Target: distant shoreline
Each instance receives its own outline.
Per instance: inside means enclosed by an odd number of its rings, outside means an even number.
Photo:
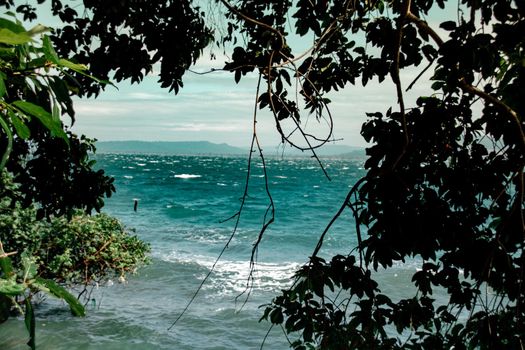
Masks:
[[[248,154],[249,150],[229,145],[225,143],[218,144],[206,141],[101,141],[97,141],[95,145],[97,149],[97,154],[133,154],[156,155],[176,155],[199,156],[244,156]],[[316,155],[324,157],[351,158],[361,159],[365,158],[365,149],[351,146],[328,144],[320,148],[316,149]],[[302,152],[298,150],[288,147],[285,150],[276,148],[266,148],[264,153],[265,157],[273,158],[277,157],[296,158],[307,158],[312,157],[312,153],[306,151]]]

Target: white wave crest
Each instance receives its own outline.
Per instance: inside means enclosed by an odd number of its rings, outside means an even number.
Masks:
[[[202,175],[190,174],[177,174],[173,176],[176,178],[186,179],[195,178],[200,178],[201,176]]]
[[[245,291],[249,282],[250,270],[250,263],[248,260],[244,261],[234,260],[224,260],[218,262],[208,282],[204,285],[204,289],[213,293],[209,295],[236,296]],[[253,279],[250,283],[253,291],[272,292],[278,291],[291,285],[295,271],[301,266],[296,262],[283,262],[281,263],[257,263],[253,271]],[[211,257],[199,256],[188,256],[184,253],[181,257],[178,252],[173,252],[161,259],[186,265],[198,265],[205,268],[206,272],[201,271],[194,276],[201,281],[212,267],[214,262]]]

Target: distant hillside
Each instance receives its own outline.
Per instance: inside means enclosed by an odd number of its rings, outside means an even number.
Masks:
[[[231,146],[225,143],[217,144],[205,141],[178,142],[164,141],[100,141],[96,143],[97,153],[116,153],[139,154],[176,154],[199,155],[209,154],[218,155],[246,155],[249,150]],[[365,157],[365,153],[364,148],[353,147],[344,145],[338,145],[328,144],[316,150],[317,156],[328,157],[333,156],[347,158],[355,158],[360,159]],[[282,147],[265,147],[264,152],[266,156],[273,156],[312,157],[311,151],[301,151],[288,146],[283,149]]]
[[[220,144],[216,144],[205,141],[179,142],[158,141],[100,141],[96,143],[97,153],[120,153],[143,154],[190,154],[194,155],[203,154],[227,155],[240,154],[246,154],[246,150],[228,145],[224,143]]]

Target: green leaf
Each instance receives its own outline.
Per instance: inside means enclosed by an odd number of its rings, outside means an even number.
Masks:
[[[17,45],[24,44],[31,41],[31,37],[24,32],[25,33],[16,33],[8,29],[4,28],[0,29],[0,43],[3,43],[13,45]]]
[[[9,109],[8,113],[11,123],[14,127],[17,135],[22,139],[27,140],[30,136],[30,130],[26,124],[13,112]]]
[[[38,282],[38,280],[32,280],[30,285],[31,289],[36,290],[37,290],[46,294],[55,295],[53,294],[52,294],[50,290],[45,284]]]
[[[4,274],[4,276],[10,277],[14,275],[15,274],[13,268],[11,260],[9,257],[2,257],[4,258],[0,258],[0,268],[1,270]],[[0,250],[0,254],[4,254],[5,252],[2,250]]]
[[[6,91],[5,81],[4,81],[6,77],[4,73],[2,72],[0,72],[0,98],[1,98],[5,95]]]
[[[64,300],[69,306],[73,315],[78,316],[85,316],[85,310],[81,303],[70,293],[64,288],[52,280],[44,279],[40,277],[35,278],[36,283],[35,286],[37,287],[42,285],[49,290],[50,294]],[[48,292],[43,289],[39,289],[45,292]]]
[[[25,291],[26,287],[26,286],[22,284],[18,284],[15,279],[2,279],[4,278],[0,279],[0,294],[3,294],[9,296],[15,296],[20,295]]]
[[[7,144],[4,152],[0,160],[0,170],[2,170],[7,162],[7,161],[12,150],[13,138],[13,136],[11,130],[3,118],[1,114],[0,116],[0,125],[2,129],[3,129],[7,136]]]
[[[35,319],[34,310],[31,303],[30,298],[26,298],[25,301],[25,308],[26,306],[25,315],[25,319],[24,319],[26,327],[29,333],[29,340],[27,344],[32,350],[36,350],[35,337]]]
[[[21,25],[19,24],[4,18],[0,18],[0,28],[4,28],[9,30],[15,33],[22,33],[26,32],[25,28]]]
[[[54,120],[59,120],[60,118],[60,109],[57,102],[53,104],[52,112],[52,116]]]
[[[47,60],[45,56],[42,56],[35,58],[28,62],[28,68],[33,69],[38,69],[44,67],[45,67],[46,64],[48,60]]]
[[[41,107],[32,103],[25,101],[18,100],[12,104],[26,114],[35,117],[51,132],[52,136],[58,137],[62,138],[69,146],[69,141],[66,134],[63,129],[61,124],[59,120],[54,120],[52,115]]]
[[[52,31],[51,28],[45,26],[41,24],[38,24],[36,25],[28,31],[26,32],[30,35],[33,36],[41,34],[46,32],[50,32]]]
[[[46,59],[55,64],[59,64],[59,58],[51,42],[51,41],[47,35],[43,35],[43,42],[42,46],[44,54],[46,58]]]
[[[37,266],[35,257],[34,257],[30,255],[26,252],[24,251],[21,255],[21,259],[22,265],[24,269],[24,282],[25,282],[32,279],[36,276],[37,272]]]
[[[96,78],[96,77],[86,73],[88,69],[87,65],[81,64],[77,64],[72,62],[65,59],[59,59],[59,66],[63,67],[68,68],[93,80],[101,84],[107,85],[111,85],[115,87],[116,87],[114,84],[107,80],[104,80]]]
[[[68,68],[80,73],[85,73],[86,69],[87,71],[87,66],[82,64],[77,64],[63,58],[58,60],[58,64],[61,66]]]
[[[62,110],[65,109],[68,114],[74,119],[75,111],[74,113],[73,104],[70,96],[68,87],[64,81],[64,80],[58,77],[52,77],[49,81],[49,85],[53,91],[57,100],[58,104],[54,104],[53,116],[55,117],[60,114],[56,112],[55,107],[59,108],[59,104],[62,108]]]

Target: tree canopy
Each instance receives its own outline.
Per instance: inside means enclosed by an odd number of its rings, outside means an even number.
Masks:
[[[292,344],[294,348],[471,348],[523,347],[524,301],[524,175],[525,139],[523,130],[524,92],[525,6],[519,1],[460,1],[454,16],[433,27],[426,19],[434,7],[445,8],[446,1],[408,1],[372,1],[224,2],[229,10],[229,25],[245,38],[246,45],[234,47],[231,63],[226,65],[238,79],[248,71],[257,71],[267,84],[258,99],[259,107],[269,106],[274,113],[277,129],[286,141],[291,139],[279,128],[282,120],[292,117],[309,149],[324,142],[301,130],[299,101],[292,97],[295,84],[289,84],[291,72],[298,83],[304,106],[321,118],[329,107],[327,93],[359,82],[364,85],[373,79],[392,81],[398,99],[379,112],[370,111],[360,133],[371,145],[367,148],[366,175],[354,185],[334,220],[345,210],[352,211],[359,244],[357,248],[347,247],[327,262],[318,256],[333,221],[328,225],[310,259],[297,273],[294,285],[270,304],[263,316],[298,338]],[[414,257],[421,268],[412,276],[415,293],[397,301],[383,293],[376,272]],[[402,72],[422,66],[433,71],[427,95],[408,101],[405,93],[415,82],[404,81]],[[293,53],[287,43],[289,26],[300,36],[309,35],[315,38],[311,49],[301,54]],[[445,290],[449,297],[446,303],[440,304],[431,295],[437,289]]]
[[[75,93],[75,87],[67,83],[74,81],[73,72],[103,84],[107,83],[88,74],[86,66],[60,57],[46,34],[51,30],[39,24],[28,30],[12,14],[0,17],[0,319],[0,323],[6,321],[15,310],[23,313],[29,334],[28,346],[35,348],[35,317],[31,298],[36,293],[44,293],[60,298],[66,302],[75,316],[85,315],[84,306],[63,286],[94,284],[114,274],[125,275],[147,260],[148,245],[128,234],[118,220],[103,214],[88,219],[87,215],[94,209],[99,211],[103,204],[103,198],[114,192],[113,179],[106,176],[103,170],[93,170],[94,162],[88,153],[95,150],[93,140],[73,134],[64,125],[60,117],[67,115],[74,120],[71,94]]]
[[[318,119],[331,121],[329,94],[350,85],[391,81],[397,97],[390,106],[377,106],[382,110],[370,112],[361,132],[368,144],[365,176],[356,183],[323,233],[308,262],[297,272],[295,283],[268,306],[263,316],[295,337],[292,346],[297,349],[396,348],[523,348],[525,334],[524,249],[524,173],[525,141],[524,133],[525,95],[525,6],[523,1],[500,0],[447,2],[443,0],[347,1],[232,1],[220,0],[209,3],[225,13],[225,22],[215,31],[215,40],[225,48],[234,47],[224,69],[232,72],[236,82],[251,71],[259,76],[257,105],[272,110],[282,140],[300,148],[313,150],[331,139],[331,135],[318,136],[303,130],[303,114],[312,112]],[[109,5],[85,0],[86,17],[58,1],[52,1],[53,11],[67,24],[53,37],[60,53],[77,52],[94,73],[105,79],[113,69],[116,79],[127,78],[138,82],[155,62],[161,62],[160,84],[177,92],[182,85],[181,76],[210,41],[214,22],[206,27],[207,15],[188,2],[125,2]],[[415,258],[421,267],[411,278],[416,292],[397,301],[383,293],[375,271]],[[358,247],[342,247],[341,254],[327,260],[319,257],[325,235],[344,210],[351,211],[354,219],[347,224],[358,235]],[[421,82],[421,75],[409,82],[403,72],[432,72],[427,93],[414,100],[407,99],[406,90]],[[302,52],[293,52],[291,36],[308,37],[313,46]],[[453,6],[453,16],[438,23],[430,14],[433,10]],[[431,294],[440,288],[448,294],[448,301],[440,305]],[[34,14],[29,4],[15,8],[30,18]],[[88,84],[84,91],[94,94],[99,90]],[[289,121],[294,127],[290,134],[282,125]],[[100,41],[98,46],[86,45],[94,38]],[[272,219],[260,230],[262,235]]]
[[[89,65],[90,73],[100,79],[111,79],[117,82],[127,78],[133,82],[140,82],[146,74],[151,72],[155,63],[160,63],[159,82],[161,86],[177,92],[183,86],[182,76],[201,54],[203,49],[213,40],[212,33],[205,25],[203,18],[204,14],[191,0],[175,1],[121,1],[108,3],[103,1],[94,1],[88,0],[74,6],[68,2],[56,0],[51,1],[37,0],[38,4],[50,5],[52,14],[60,19],[64,25],[56,30],[52,38],[57,48],[57,54]],[[37,4],[15,4],[15,0],[2,0],[0,4],[21,13],[26,20],[37,19]],[[102,87],[91,79],[77,76],[78,81],[82,85],[79,94],[97,95]]]

